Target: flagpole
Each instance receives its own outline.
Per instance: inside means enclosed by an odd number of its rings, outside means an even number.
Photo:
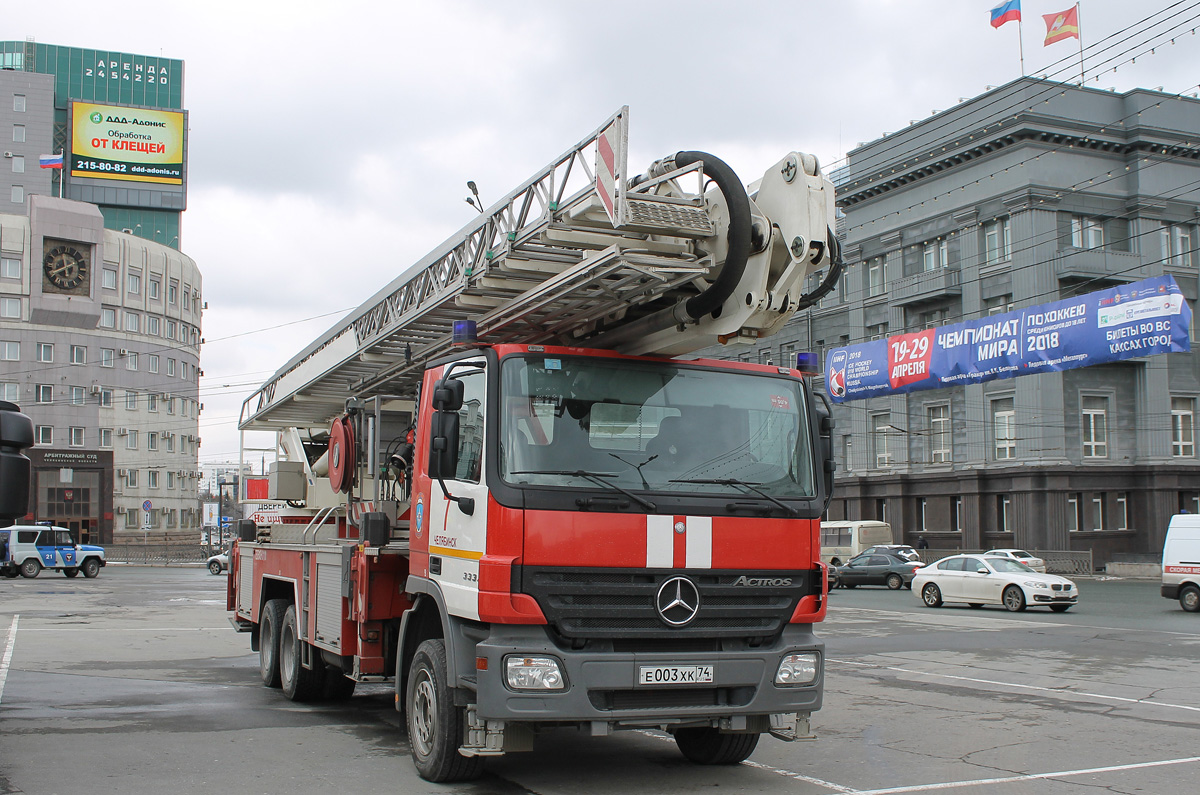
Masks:
[[[1023,78],[1026,74],[1024,62],[1023,45],[1023,32],[1022,21],[1020,17],[1018,17],[1019,42],[1021,69],[1021,75]]]
[[[62,199],[63,197],[63,185],[65,178],[65,164],[64,167],[60,167],[59,171],[60,177],[59,194],[59,198]],[[65,163],[65,149],[60,151],[60,153],[63,157]]]
[[[1077,39],[1079,43],[1079,48],[1081,72],[1081,87],[1084,86],[1086,80],[1084,66],[1084,60],[1082,38],[1082,32],[1081,13],[1080,9],[1081,3],[1077,2],[1075,5],[1076,11]]]

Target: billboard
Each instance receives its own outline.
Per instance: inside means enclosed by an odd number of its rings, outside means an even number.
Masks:
[[[827,390],[834,403],[1078,368],[1165,353],[1190,351],[1191,311],[1173,277],[1161,276],[1007,313],[834,349],[826,355]]]
[[[156,110],[74,101],[71,107],[71,150],[69,167],[71,178],[84,177],[163,186],[182,186],[184,178],[185,114],[181,111]]]

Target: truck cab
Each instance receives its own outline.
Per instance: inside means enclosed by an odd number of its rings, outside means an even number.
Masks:
[[[85,577],[93,579],[106,564],[105,551],[101,546],[76,544],[69,529],[54,526],[26,525],[17,525],[0,529],[0,574],[13,579],[19,574],[27,578],[35,578],[45,569],[61,571],[69,578],[75,577],[82,571]]]

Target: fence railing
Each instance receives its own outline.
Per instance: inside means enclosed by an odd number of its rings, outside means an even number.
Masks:
[[[216,547],[210,547],[198,545],[160,544],[110,544],[105,546],[106,561],[111,562],[156,565],[171,565],[187,563],[202,563],[209,557],[219,551]]]
[[[1047,573],[1071,575],[1085,575],[1094,573],[1093,555],[1091,550],[1078,551],[1068,550],[1027,550],[1033,555],[1045,560]],[[925,549],[917,551],[922,561],[927,564],[951,555],[964,554],[981,554],[987,550],[980,549]]]

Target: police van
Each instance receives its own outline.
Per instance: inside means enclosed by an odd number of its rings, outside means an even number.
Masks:
[[[74,577],[81,572],[88,578],[95,578],[106,563],[104,550],[101,546],[75,544],[69,529],[53,526],[16,525],[0,529],[0,574],[13,579],[19,574],[28,578],[37,577],[43,569],[60,570],[68,577]]]

